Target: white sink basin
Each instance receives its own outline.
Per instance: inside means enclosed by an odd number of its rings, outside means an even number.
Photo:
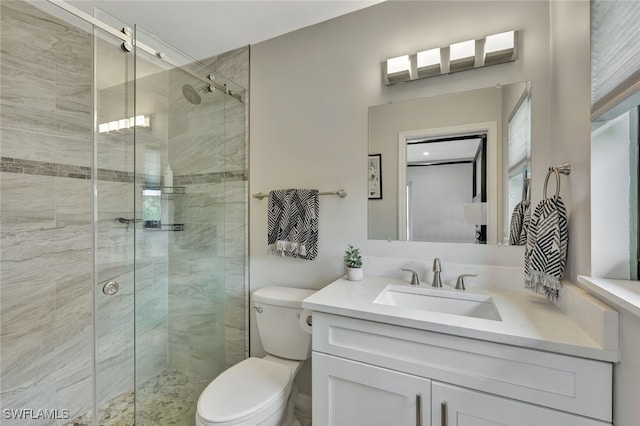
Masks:
[[[450,314],[498,321],[502,320],[491,296],[453,291],[415,287],[395,286],[390,284],[376,298],[373,302],[379,304]]]

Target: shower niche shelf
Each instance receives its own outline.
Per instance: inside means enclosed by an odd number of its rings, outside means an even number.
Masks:
[[[180,231],[184,231],[184,224],[178,223],[163,224],[159,223],[148,223],[151,222],[156,222],[154,221],[145,221],[144,225],[144,229],[148,231],[174,231],[172,232]]]
[[[186,186],[174,186],[170,187],[164,186],[144,186],[142,190],[147,190],[160,191],[162,195],[186,195]]]
[[[184,231],[185,227],[183,215],[186,213],[185,200],[182,196],[186,195],[186,186],[173,186],[151,185],[142,185],[142,194],[143,228],[147,231]]]

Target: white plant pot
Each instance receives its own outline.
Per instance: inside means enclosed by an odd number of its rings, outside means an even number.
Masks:
[[[360,268],[355,268],[347,267],[347,279],[351,281],[359,281],[363,279],[363,270],[360,266]]]

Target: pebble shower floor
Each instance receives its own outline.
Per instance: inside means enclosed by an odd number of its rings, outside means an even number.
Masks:
[[[138,417],[137,426],[161,426],[165,425],[188,426],[194,426],[196,403],[201,392],[209,383],[176,371],[166,372],[151,379],[138,388]],[[132,390],[113,399],[99,409],[100,426],[132,426],[134,419],[134,394]],[[64,426],[92,426],[92,414],[88,413],[69,422]],[[302,426],[311,426],[311,413],[303,413],[296,410],[295,415]]]

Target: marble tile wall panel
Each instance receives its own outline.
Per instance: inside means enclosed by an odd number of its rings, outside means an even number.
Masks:
[[[118,222],[117,218],[134,219],[134,184],[125,182],[113,182],[100,180],[96,182],[97,194],[96,206],[97,210],[97,220],[96,224],[97,232],[96,248],[99,265],[125,264],[133,269],[134,249],[134,240],[135,234],[133,226]],[[101,282],[112,277],[99,274],[96,282]]]
[[[246,162],[245,117],[245,104],[239,102],[235,100],[229,100],[225,106],[225,140],[224,144],[225,148],[224,157],[225,160],[224,171],[237,171],[247,169]]]
[[[250,90],[249,79],[249,45],[200,61],[205,65],[210,67],[216,70],[234,82],[245,88],[244,97],[244,113],[242,118],[244,129],[248,129],[249,119]],[[249,139],[248,132],[244,131],[244,168],[249,169],[248,159]],[[240,123],[234,120],[229,124],[234,127],[239,127]],[[227,135],[236,135],[238,132],[232,131]],[[235,146],[235,142],[231,141],[231,146]],[[236,161],[233,165],[238,165]],[[230,103],[231,107],[235,104]]]
[[[170,146],[169,151],[172,167],[180,173],[178,180],[187,186],[188,198],[185,215],[187,219],[185,231],[193,229],[197,235],[187,232],[175,238],[171,251],[170,272],[169,329],[170,365],[190,374],[203,374],[210,378],[245,358],[248,353],[246,270],[247,248],[246,225],[247,221],[245,105],[226,96],[223,111],[210,99],[204,97],[200,106],[185,105],[179,97],[170,102],[178,120],[175,130],[170,126]],[[211,330],[193,331],[187,335],[180,333],[180,324],[199,322],[197,313],[181,311],[194,296],[202,300],[209,299],[203,309],[217,306],[214,323],[209,323]],[[198,155],[202,162],[182,161],[178,155],[187,152],[192,153],[184,159]],[[170,99],[180,86],[178,77],[170,82]],[[219,115],[218,119],[208,119],[209,126],[194,127],[208,115]],[[181,137],[180,153],[174,153],[173,137]],[[215,268],[198,268],[199,263],[211,265],[213,259],[217,259]],[[213,175],[219,170],[233,173],[217,179]],[[245,70],[249,62],[244,62]],[[218,136],[222,130],[223,138]],[[203,181],[210,183],[196,184]]]
[[[72,416],[91,407],[92,315],[91,187],[89,181],[59,177],[61,169],[51,162],[86,168],[91,164],[91,104],[92,48],[90,35],[74,29],[21,1],[1,3],[1,20],[0,118],[2,169],[12,173],[1,173],[0,227],[2,240],[0,258],[0,341],[0,397],[5,408],[48,408],[69,409]],[[75,62],[73,79],[68,76],[68,62]],[[13,161],[10,167],[7,158],[26,160],[34,163]],[[49,424],[45,420],[15,424]]]
[[[132,389],[134,385],[134,362],[136,380],[145,380],[166,369],[168,336],[167,327],[167,234],[145,231],[140,224],[125,224],[118,222],[117,218],[132,219],[141,216],[141,184],[145,179],[140,172],[133,182],[133,170],[145,170],[145,151],[152,149],[159,152],[166,151],[166,126],[163,122],[167,107],[165,76],[161,74],[138,79],[136,91],[142,113],[152,116],[152,128],[138,130],[135,142],[132,130],[98,135],[98,167],[122,172],[126,175],[114,174],[115,181],[98,180],[97,250],[99,262],[97,266],[98,283],[113,280],[120,282],[121,289],[116,296],[108,297],[98,292],[98,335],[98,403],[104,403],[117,396]],[[100,90],[98,97],[100,120],[110,121],[131,116],[132,106],[128,104],[132,83],[126,80],[130,57],[120,56],[116,60],[125,80],[122,84]],[[114,47],[106,44],[104,52]],[[103,61],[113,55],[105,54]]]
[[[227,346],[246,347],[238,337],[239,297],[225,303],[226,280],[242,276],[238,247],[228,251],[235,256],[225,256],[226,215],[232,215],[233,235],[240,235],[239,205],[229,206],[207,196],[221,192],[208,184],[207,192],[195,193],[188,213],[193,233],[155,234],[139,231],[139,262],[135,286],[139,303],[133,311],[132,230],[114,219],[133,216],[132,184],[133,160],[132,135],[125,132],[98,136],[98,167],[130,174],[98,181],[98,280],[117,279],[123,287],[117,298],[98,298],[98,399],[107,400],[131,386],[133,353],[131,324],[133,315],[138,319],[138,378],[149,376],[165,364],[170,338],[180,343],[174,353],[187,353],[186,370],[195,375],[217,374],[232,359],[241,360]],[[43,407],[65,404],[75,412],[90,404],[90,353],[91,283],[91,236],[90,223],[91,203],[73,197],[83,193],[90,201],[91,187],[85,192],[73,185],[90,185],[89,181],[67,184],[71,179],[28,175],[2,172],[2,184],[13,185],[16,191],[2,191],[2,286],[2,375],[9,380],[2,383],[3,402],[17,403],[40,401]],[[91,36],[76,31],[22,2],[2,2],[2,122],[3,142],[0,153],[4,157],[89,167],[92,159],[91,108]],[[144,97],[153,105],[152,128],[148,133],[140,132],[138,149],[159,149],[163,166],[172,151],[165,146],[169,135],[177,153],[172,167],[190,174],[231,171],[245,173],[246,153],[240,153],[242,125],[233,125],[227,117],[241,117],[240,108],[227,107],[212,93],[199,108],[183,102],[170,102],[172,122],[167,118],[167,94],[149,79]],[[123,94],[128,82],[120,87],[100,92],[98,100],[101,120],[124,118],[131,108]],[[21,270],[10,256],[28,241],[37,253]],[[171,249],[170,238],[175,238],[176,262],[166,262],[166,251]],[[37,273],[44,267],[59,279],[53,282]],[[55,356],[56,374],[44,367],[52,361],[46,356]],[[169,277],[187,283],[171,290]],[[175,320],[173,332],[168,332],[167,315]],[[121,66],[125,76],[131,65],[125,58]],[[6,388],[13,380],[28,386]],[[209,163],[192,161],[208,154]],[[179,155],[190,147],[191,159]],[[77,37],[84,37],[88,44],[77,43]],[[192,341],[182,341],[193,333]],[[97,171],[102,179],[106,171]],[[36,226],[41,236],[32,232]]]
[[[2,2],[2,32],[0,36],[2,55],[0,78],[2,91],[0,95],[3,138],[1,152],[3,157],[19,158],[31,160],[56,162],[84,166],[90,165],[92,125],[91,118],[92,45],[91,36],[58,20],[21,1]],[[69,75],[67,63],[74,63],[73,76]]]
[[[0,224],[2,241],[0,280],[2,296],[0,300],[0,373],[1,377],[0,398],[6,403],[5,407],[30,408],[35,400],[47,401],[46,408],[65,408],[78,414],[91,405],[91,294],[91,275],[92,267],[91,234],[90,181],[65,178],[2,173],[0,186],[3,196],[0,207],[2,211]],[[29,226],[28,214],[34,207],[32,203],[14,202],[26,196],[50,202],[53,208],[51,221],[42,222],[43,216],[34,218]],[[13,219],[20,215],[23,208],[23,220],[17,222]]]
[[[98,289],[96,296],[96,336],[97,342],[96,365],[97,374],[96,381],[97,402],[101,404],[133,387],[134,379],[134,276],[133,266],[130,262],[118,264],[111,264],[99,263],[96,267],[100,282],[111,280],[117,281],[120,286],[119,292],[113,296],[106,296]]]
[[[200,61],[205,65],[215,70],[226,77],[248,90],[249,86],[249,69],[248,65],[249,57],[249,46],[246,46]]]
[[[197,105],[190,104],[182,94],[182,86],[188,84],[195,88],[203,87],[203,83],[179,70],[169,71],[169,153],[170,163],[174,171],[174,175],[185,175],[220,171],[224,171],[224,132],[225,124],[224,108],[226,95],[217,92],[211,93],[201,92],[201,103]]]
[[[195,132],[191,132],[178,138],[176,142],[170,141],[169,153],[170,161],[175,174],[183,175],[224,171],[224,134],[220,127],[216,128],[212,125]],[[224,124],[220,121],[220,125]]]
[[[246,181],[242,185],[235,179],[233,184],[227,183],[228,188],[225,215],[226,224],[235,229],[236,237],[240,233],[242,228],[236,226],[240,223],[244,222],[244,254],[239,256],[240,248],[237,241],[233,240],[228,241],[229,251],[225,246],[225,289],[227,296],[233,302],[226,304],[225,321],[225,356],[227,368],[249,356],[249,331],[248,318],[249,296],[248,267],[248,233],[246,232],[248,220],[247,198],[248,194],[248,185]],[[249,147],[248,128],[248,110],[250,102],[249,77],[249,47],[247,46],[201,61],[245,88],[243,105],[232,101],[227,103],[225,112],[226,116],[225,141],[225,171],[240,169],[248,170],[248,151]],[[243,303],[238,303],[238,298],[244,298]]]
[[[139,285],[137,272],[136,277],[136,328],[135,333],[136,349],[135,353],[136,363],[136,378],[138,382],[145,381],[162,371],[166,371],[168,366],[167,360],[168,346],[168,313],[167,280],[159,282],[152,279],[152,284],[138,290]]]
[[[141,223],[127,226],[116,221],[117,217],[133,218],[134,191],[140,191],[136,184],[130,183],[98,181],[98,198],[98,281],[117,280],[121,285],[121,290],[116,296],[108,297],[98,293],[98,298],[105,303],[98,305],[99,333],[99,375],[100,403],[131,389],[133,385],[130,368],[118,371],[118,364],[133,365],[135,355],[137,378],[141,380],[149,378],[167,368],[167,243],[168,233],[143,230]],[[133,263],[134,239],[135,237],[136,264]],[[137,345],[134,355],[133,349],[134,332]],[[133,291],[135,287],[136,294],[134,311]],[[135,284],[133,273],[135,267]],[[134,315],[136,320],[134,329]]]
[[[186,373],[211,379],[221,372],[224,366],[224,260],[221,234],[224,229],[224,183],[190,184],[187,189],[187,195],[179,200],[185,210],[185,231],[181,232],[171,233],[170,254],[169,323],[169,350],[170,366]]]
[[[96,153],[97,159],[97,166],[99,169],[119,171],[130,173],[134,172],[134,161],[135,157],[134,146],[134,136],[132,132],[123,132],[121,133],[102,133],[97,135]]]

